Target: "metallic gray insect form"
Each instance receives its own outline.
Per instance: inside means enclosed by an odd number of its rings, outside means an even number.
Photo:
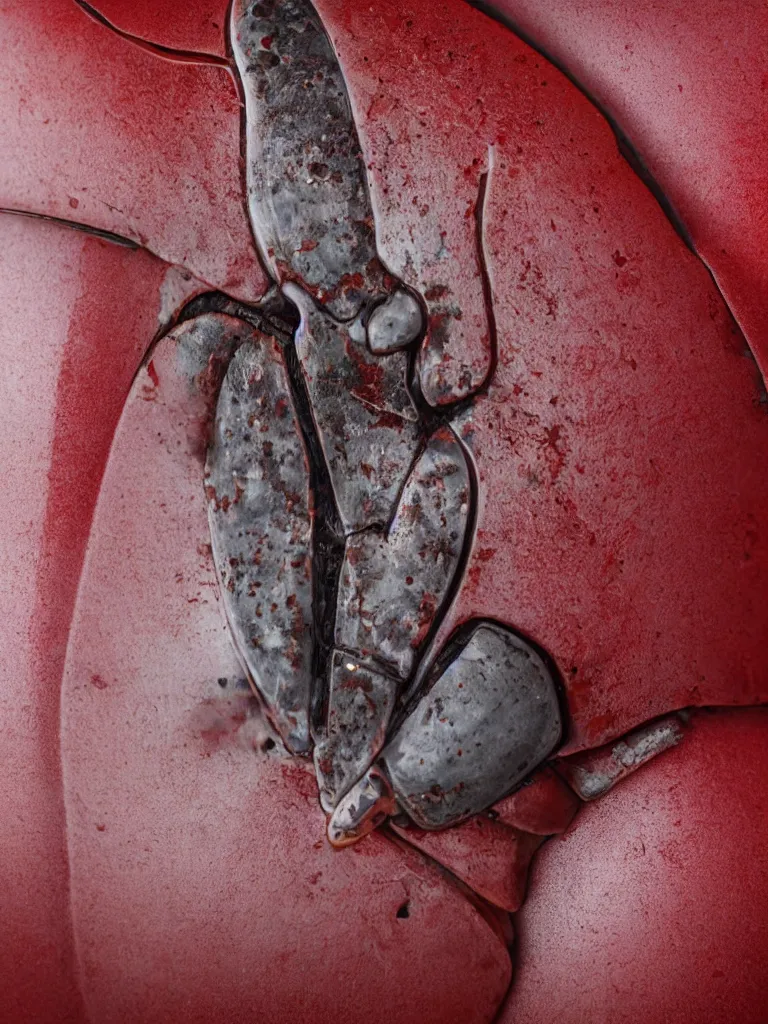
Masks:
[[[560,741],[561,720],[554,678],[538,652],[504,625],[475,621],[435,656],[433,639],[461,581],[474,529],[474,466],[450,422],[450,405],[467,399],[467,375],[458,366],[454,392],[441,393],[438,411],[426,403],[414,378],[415,350],[426,334],[425,303],[384,268],[375,248],[374,216],[358,136],[340,66],[325,30],[309,0],[235,0],[231,41],[245,96],[248,206],[263,260],[299,324],[292,337],[287,326],[273,336],[248,326],[221,385],[206,472],[213,549],[226,611],[240,656],[276,730],[295,755],[313,751],[321,802],[329,817],[328,835],[337,846],[355,841],[391,815],[404,815],[421,829],[442,829],[483,811],[524,781]],[[231,332],[230,318],[219,316],[208,329]]]

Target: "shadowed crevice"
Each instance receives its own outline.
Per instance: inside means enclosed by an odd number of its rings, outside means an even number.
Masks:
[[[616,119],[607,111],[603,105],[569,69],[523,29],[507,14],[499,10],[494,3],[487,0],[462,0],[468,5],[508,29],[567,78],[575,87],[598,111],[608,124],[614,134],[620,154],[653,195],[678,235],[689,250],[695,253],[695,248],[690,234],[679,214]]]
[[[144,247],[135,241],[115,233],[92,227],[83,223],[54,216],[15,208],[0,207],[0,214],[23,217],[31,219],[46,221],[67,228],[94,236],[121,246],[136,250]]]
[[[219,66],[230,70],[229,62],[224,58],[216,54],[176,49],[152,42],[121,29],[110,21],[92,5],[83,0],[72,0],[85,15],[128,42],[162,59],[169,60],[179,63],[186,63]]]

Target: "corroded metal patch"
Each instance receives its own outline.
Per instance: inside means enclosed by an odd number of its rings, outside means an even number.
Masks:
[[[230,364],[219,396],[212,442],[206,468],[206,484],[213,549],[227,615],[240,653],[276,727],[290,750],[297,754],[309,751],[309,709],[311,682],[311,517],[308,460],[301,436],[282,351],[274,339],[249,330],[250,339],[238,349]]]
[[[400,492],[417,451],[421,434],[417,413],[406,386],[408,358],[404,351],[377,358],[368,351],[361,322],[339,324],[316,307],[310,298],[295,286],[290,285],[284,290],[301,312],[301,323],[296,336],[296,346],[312,408],[312,414],[328,469],[344,531],[348,533],[374,525],[385,526],[391,518]]]
[[[553,751],[561,736],[561,720],[555,683],[542,658],[526,643],[501,625],[487,622],[477,625],[455,657],[427,682],[428,688],[382,754],[381,761],[391,781],[397,801],[418,826],[427,830],[447,827],[489,807],[517,785]]]
[[[677,745],[683,738],[683,720],[677,715],[669,715],[654,722],[644,725],[612,744],[557,760],[555,768],[583,801],[591,801],[603,795],[619,782],[656,756]]]
[[[330,813],[339,800],[369,767],[382,748],[394,706],[397,692],[397,681],[353,659],[350,654],[335,651],[331,660],[329,693],[325,735],[315,748],[315,762],[322,806]]]
[[[386,290],[387,276],[376,254],[373,216],[361,149],[341,68],[320,19],[309,0],[236,0],[233,10],[232,44],[245,95],[248,200],[251,218],[262,254],[276,281],[295,281],[324,305],[335,318],[348,319],[356,315],[368,299]]]
[[[342,569],[336,618],[336,645],[378,663],[404,681],[410,675],[415,659],[446,601],[463,549],[470,499],[469,469],[460,443],[448,428],[441,428],[431,437],[408,478],[387,536],[375,531],[366,531],[349,538]]]

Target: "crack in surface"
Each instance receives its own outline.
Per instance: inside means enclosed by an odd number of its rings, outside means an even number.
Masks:
[[[158,259],[163,259],[136,241],[112,232],[90,226],[81,222],[76,221],[31,211],[7,207],[0,207],[0,214],[30,218],[49,222],[94,236],[121,246],[136,250],[143,248]],[[163,260],[169,266],[175,265]]]
[[[509,30],[567,78],[571,83],[599,112],[613,132],[621,155],[653,195],[678,235],[689,250],[696,253],[692,237],[671,200],[666,195],[641,156],[619,123],[581,81],[561,62],[551,54],[516,23],[512,17],[500,11],[491,0],[462,0],[466,4]]]
[[[480,175],[478,193],[475,207],[476,245],[479,263],[486,317],[488,325],[490,349],[489,358],[489,368],[482,386],[487,389],[493,381],[498,365],[498,337],[492,284],[485,241],[485,229],[489,188],[495,162],[493,145],[488,145],[488,169]]]
[[[580,92],[605,120],[614,135],[619,153],[652,195],[675,232],[686,247],[704,266],[721,301],[741,333],[750,356],[755,363],[759,376],[760,403],[768,406],[768,381],[762,371],[760,363],[749,342],[747,333],[727,300],[718,280],[716,271],[697,249],[690,231],[670,198],[666,194],[637,149],[618,121],[565,64],[549,53],[547,49],[517,24],[511,16],[499,10],[492,0],[461,0],[466,4],[509,30],[560,72]]]
[[[128,42],[162,59],[169,60],[180,63],[186,63],[219,66],[232,71],[228,60],[215,54],[201,52],[176,49],[147,40],[121,29],[104,16],[100,11],[85,0],[72,0],[85,15]]]

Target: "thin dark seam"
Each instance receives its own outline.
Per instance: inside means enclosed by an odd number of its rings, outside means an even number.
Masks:
[[[14,208],[0,207],[0,214],[11,215],[46,221],[77,231],[94,236],[121,246],[135,250],[143,248],[138,242],[113,232],[92,227],[83,223],[51,215]]]
[[[110,21],[100,12],[85,0],[74,0],[75,4],[90,18],[130,43],[160,58],[180,63],[187,63],[209,65],[224,67],[230,70],[230,66],[228,60],[217,55],[195,51],[179,50],[160,44],[154,43],[121,29]]]

